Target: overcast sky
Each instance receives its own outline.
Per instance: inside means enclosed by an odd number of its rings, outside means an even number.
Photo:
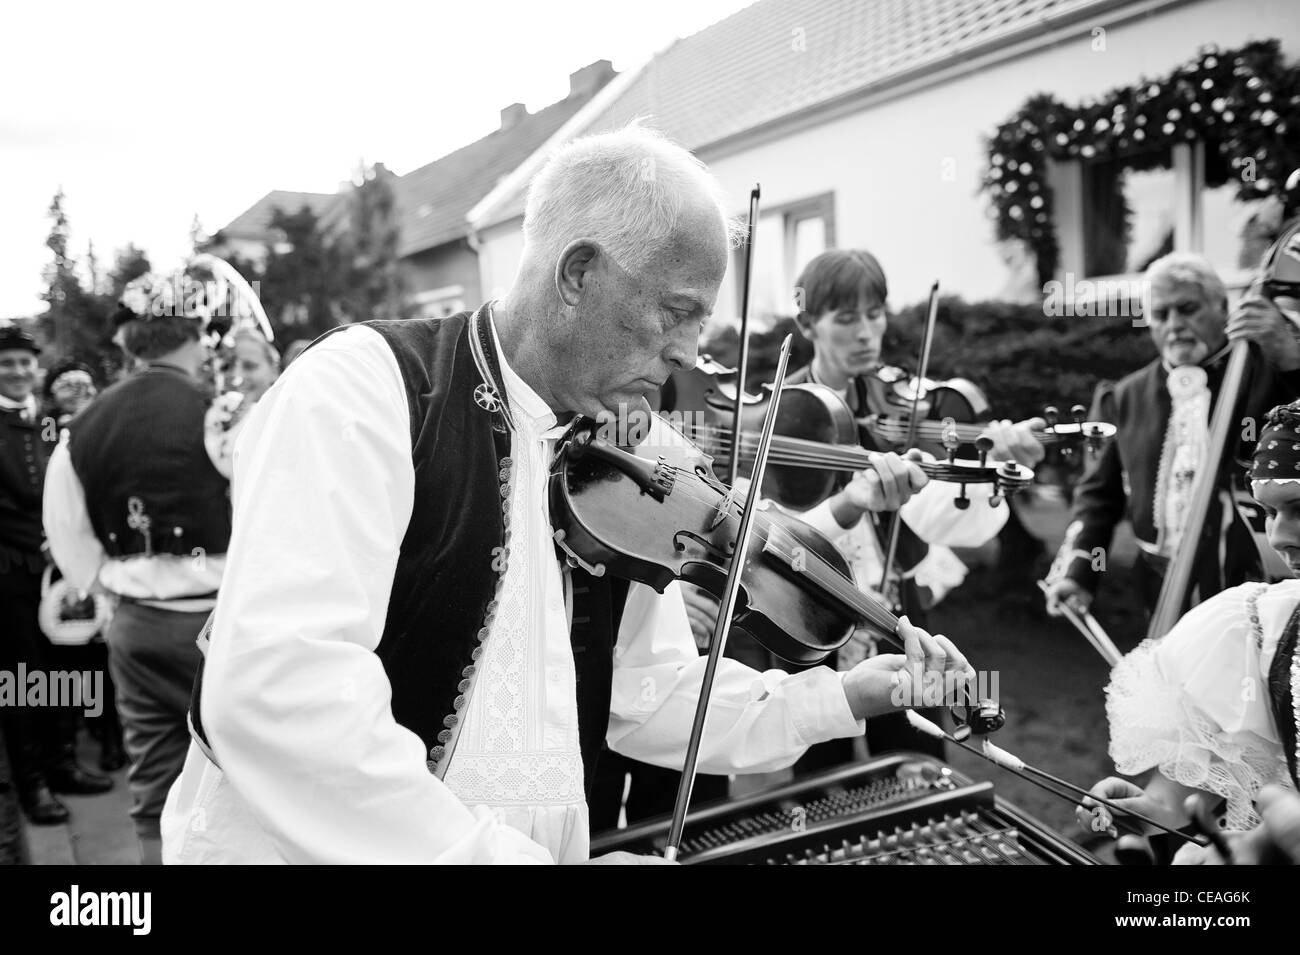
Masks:
[[[610,59],[619,71],[635,65],[680,36],[689,35],[745,6],[752,0],[657,0],[653,3],[579,0],[367,0],[361,3],[224,0],[214,3],[79,0],[67,3],[6,3],[0,71],[0,318],[39,314],[50,198],[63,185],[75,254],[82,263],[90,240],[105,271],[116,249],[131,241],[148,252],[156,269],[171,269],[189,252],[188,233],[195,213],[208,232],[223,225],[271,189],[334,192],[363,159],[404,174],[496,129],[501,108],[518,100],[534,111],[567,95],[569,73],[597,59]]]

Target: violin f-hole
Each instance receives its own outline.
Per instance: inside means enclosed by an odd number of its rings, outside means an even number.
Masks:
[[[682,538],[695,542],[712,558],[719,561],[727,561],[731,556],[731,552],[725,552],[709,539],[690,531],[684,530],[679,530],[673,534],[673,546],[679,553],[686,551],[686,544]]]

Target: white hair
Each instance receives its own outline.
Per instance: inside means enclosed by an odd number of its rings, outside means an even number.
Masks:
[[[684,207],[693,195],[704,195],[716,208],[729,248],[737,248],[745,227],[728,214],[726,194],[702,162],[685,149],[636,121],[621,129],[573,140],[558,148],[530,183],[525,211],[523,258],[554,262],[569,243],[578,238],[593,239],[625,269],[637,269],[674,233]]]
[[[1196,287],[1205,303],[1223,305],[1227,300],[1227,293],[1223,281],[1204,257],[1189,252],[1172,252],[1151,263],[1143,276],[1149,286],[1167,288],[1177,285],[1186,285]]]

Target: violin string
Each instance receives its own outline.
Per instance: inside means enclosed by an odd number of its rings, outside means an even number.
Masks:
[[[881,418],[867,426],[878,431],[881,435],[896,442],[902,442],[906,434],[906,426],[901,423]],[[963,443],[972,443],[979,437],[986,433],[986,428],[979,425],[953,424],[952,433]],[[1059,432],[1050,428],[1034,430],[1033,435],[1038,442],[1045,445],[1058,443],[1074,439],[1075,435],[1069,432]],[[917,427],[917,437],[942,441],[949,426],[941,423],[920,422]]]
[[[974,462],[967,463],[940,461],[913,462],[928,476],[939,481],[949,481],[971,484],[998,483],[1005,488],[1018,486],[1029,479],[1016,475],[1005,475],[1000,472],[1000,464],[988,463],[982,466]],[[769,453],[770,463],[780,466],[802,467],[816,470],[834,470],[850,472],[874,468],[871,464],[860,465],[837,461],[810,460],[800,456],[781,453]],[[680,472],[687,470],[677,466],[669,465],[670,469]],[[752,463],[752,457],[741,457],[742,463]],[[701,447],[707,451],[710,446],[701,443]]]
[[[765,530],[767,542],[772,552],[789,566],[799,566],[804,574],[862,618],[861,622],[870,623],[892,638],[899,620],[870,594],[865,593],[849,578],[809,547],[796,543],[792,546],[783,545],[782,540],[793,535],[761,512],[755,514],[755,524]],[[723,502],[693,492],[689,483],[674,489],[674,493],[682,493],[692,502],[711,505]],[[695,472],[678,468],[679,475],[709,487],[713,494],[719,493]],[[732,508],[747,505],[747,498],[736,498],[731,503]]]
[[[977,438],[986,433],[986,426],[967,424],[946,425],[940,422],[919,422],[917,436],[941,442],[949,427],[961,443],[973,443]],[[1056,425],[1034,431],[1033,435],[1041,444],[1053,444],[1085,437],[1082,433],[1082,426],[1078,423]],[[885,437],[900,444],[906,436],[906,425],[891,419],[881,418],[869,423],[868,427],[878,431]],[[699,425],[683,425],[681,431],[689,428],[713,430],[725,437],[729,437],[733,430],[725,426]],[[741,435],[746,436],[755,432],[743,431]],[[1057,428],[1068,429],[1062,431]]]
[[[774,463],[832,469],[857,471],[870,467],[869,451],[860,447],[825,443],[774,435],[771,458]],[[685,435],[698,443],[711,445],[713,449],[729,449],[730,443],[725,440],[726,432],[721,429],[713,429],[706,426],[682,429]],[[952,462],[936,461],[932,462],[920,462],[924,470],[928,466],[937,466],[934,473],[941,473],[942,467],[978,467],[973,462],[969,465],[956,465]],[[757,438],[750,438],[751,432],[742,432],[741,445],[743,451],[756,450]]]

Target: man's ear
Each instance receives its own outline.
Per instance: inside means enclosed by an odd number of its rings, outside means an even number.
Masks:
[[[556,273],[556,286],[558,294],[566,306],[575,307],[590,282],[600,254],[600,248],[588,239],[577,239],[566,246],[557,262]]]

